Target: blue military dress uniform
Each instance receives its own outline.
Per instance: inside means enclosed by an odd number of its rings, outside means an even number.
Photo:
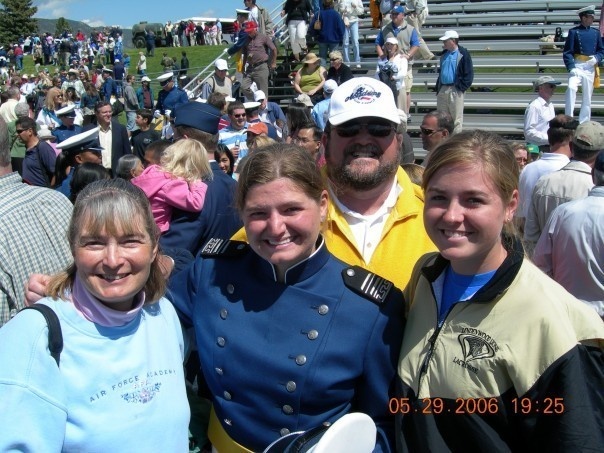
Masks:
[[[188,96],[185,91],[175,86],[169,91],[161,90],[158,95],[158,99],[156,105],[156,110],[159,110],[161,114],[165,114],[166,110],[174,111],[174,109],[180,106],[189,102]]]
[[[564,64],[569,72],[576,70],[576,74],[571,73],[565,97],[565,115],[574,116],[574,110],[578,87],[582,85],[582,100],[579,121],[582,123],[591,119],[591,99],[594,87],[599,87],[599,71],[597,66],[601,63],[604,57],[604,47],[599,31],[594,28],[580,25],[570,29],[564,46],[563,57]],[[588,60],[593,56],[598,62],[592,67]]]
[[[261,451],[278,438],[291,432],[310,429],[326,422],[332,422],[349,412],[360,411],[372,417],[378,428],[376,451],[393,451],[393,419],[388,410],[389,390],[395,376],[404,326],[402,294],[391,283],[357,267],[351,268],[331,255],[320,237],[320,245],[314,255],[286,271],[284,284],[276,281],[273,266],[254,252],[243,242],[212,240],[206,245],[191,268],[171,278],[169,295],[184,324],[194,326],[203,374],[210,390],[217,419],[232,440],[253,451]]]
[[[70,128],[64,125],[56,128],[52,131],[52,135],[57,138],[57,143],[61,143],[68,138],[79,134],[83,132],[83,128],[78,125],[74,125]]]

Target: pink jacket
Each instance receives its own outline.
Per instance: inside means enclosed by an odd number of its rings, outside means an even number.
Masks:
[[[151,165],[144,170],[142,174],[132,179],[131,182],[143,190],[149,199],[153,215],[157,225],[162,233],[169,229],[172,212],[172,208],[174,207],[191,212],[200,212],[203,206],[207,189],[207,185],[200,180],[190,185],[183,179],[173,177],[157,165]]]

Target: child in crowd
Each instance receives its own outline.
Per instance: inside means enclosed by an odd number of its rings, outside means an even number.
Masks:
[[[138,176],[132,179],[131,182],[142,189],[149,199],[155,221],[162,233],[169,229],[172,209],[176,208],[191,212],[200,212],[203,206],[207,187],[203,180],[211,176],[212,172],[206,156],[206,150],[200,142],[192,139],[183,139],[166,148],[161,158],[160,165],[151,164]]]

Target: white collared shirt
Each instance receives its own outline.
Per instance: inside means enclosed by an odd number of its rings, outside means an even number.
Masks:
[[[98,136],[101,147],[103,148],[102,153],[102,164],[106,169],[111,169],[112,159],[112,126],[110,122],[108,129],[104,131],[99,125],[99,132]]]
[[[387,197],[383,204],[375,213],[368,215],[363,215],[351,210],[340,202],[329,184],[328,185],[330,197],[341,212],[349,225],[355,240],[355,246],[364,259],[365,263],[369,263],[375,250],[380,242],[387,219],[395,205],[397,200],[403,189],[398,184],[395,177]]]

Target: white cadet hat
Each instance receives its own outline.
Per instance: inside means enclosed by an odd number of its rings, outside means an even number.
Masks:
[[[87,150],[99,153],[104,149],[100,145],[98,138],[99,130],[99,126],[92,129],[70,137],[55,146],[56,147],[70,153],[76,153]]]
[[[340,85],[333,93],[331,97],[329,113],[329,124],[337,126],[353,119],[368,117],[375,117],[384,119],[392,122],[396,124],[400,124],[400,119],[392,90],[386,84],[373,78],[367,77],[357,77],[349,80]]]
[[[458,33],[454,30],[447,30],[443,36],[439,38],[440,41],[444,41],[450,39],[459,39],[459,37]]]
[[[228,70],[228,64],[226,60],[222,59],[217,59],[215,62],[215,68],[219,70]]]
[[[249,15],[250,13],[250,11],[249,10],[241,9],[236,9],[236,14],[239,15]]]
[[[266,95],[262,90],[258,90],[254,92],[254,100],[257,102],[259,102],[266,99]]]
[[[243,105],[245,110],[250,110],[259,108],[261,104],[262,103],[254,101],[252,102],[244,102]]]
[[[55,112],[57,116],[63,116],[74,117],[76,116],[75,109],[75,105],[73,104],[61,108],[59,109]]]
[[[173,79],[174,74],[171,71],[158,76],[156,80],[159,81],[160,84],[163,85]]]
[[[577,12],[578,15],[586,14],[595,16],[595,5],[592,5],[579,9]]]
[[[144,76],[141,78],[141,82],[151,82],[151,80],[148,76]]]

